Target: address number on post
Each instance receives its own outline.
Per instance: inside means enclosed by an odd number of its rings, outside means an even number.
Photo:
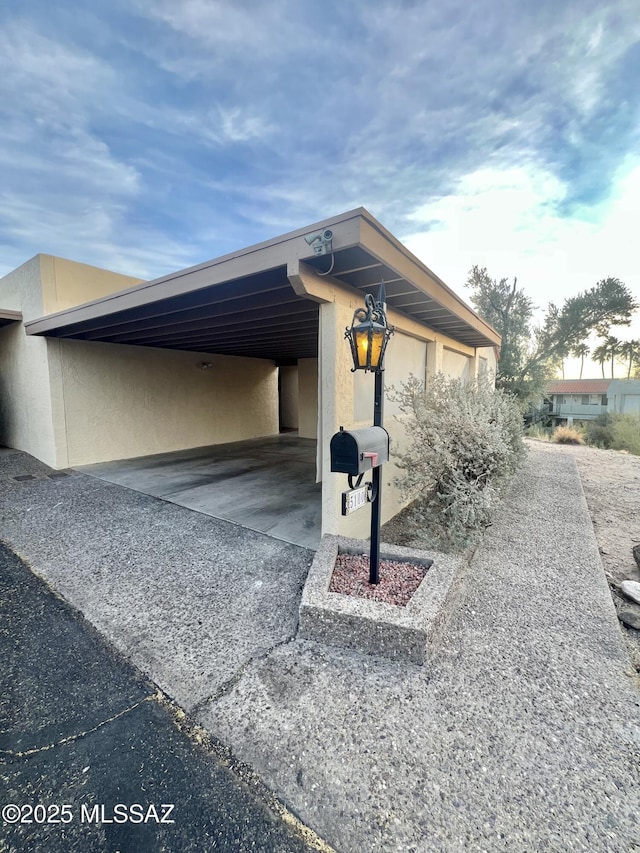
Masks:
[[[366,505],[369,501],[369,489],[370,485],[368,483],[360,487],[346,491],[342,493],[342,515],[345,516],[356,511]]]

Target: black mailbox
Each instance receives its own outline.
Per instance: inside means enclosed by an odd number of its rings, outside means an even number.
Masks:
[[[336,472],[357,475],[364,473],[388,461],[389,457],[389,435],[383,427],[374,426],[346,431],[341,427],[339,432],[333,435],[330,443],[331,471]]]

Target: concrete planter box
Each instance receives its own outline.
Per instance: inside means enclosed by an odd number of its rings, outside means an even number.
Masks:
[[[430,553],[392,545],[381,545],[381,558],[423,564],[431,558],[434,563],[407,605],[403,607],[328,591],[338,553],[368,554],[369,542],[324,535],[315,556],[303,592],[299,612],[298,637],[331,645],[352,648],[364,653],[424,665],[440,637],[462,587],[467,562],[463,558],[434,552]]]

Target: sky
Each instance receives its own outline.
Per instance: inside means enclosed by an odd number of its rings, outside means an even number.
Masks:
[[[558,303],[609,276],[619,277],[640,298],[640,13],[637,0],[329,0],[314,4],[298,0],[107,0],[2,0],[0,14],[0,274],[5,274],[41,251],[148,279],[195,264],[363,205],[467,302],[466,275],[473,264],[485,266],[493,277],[514,277],[541,310],[551,301]],[[617,330],[620,338],[640,337],[640,316],[630,329]],[[586,366],[584,376],[600,376],[600,366]],[[567,365],[567,378],[577,374],[574,363]]]

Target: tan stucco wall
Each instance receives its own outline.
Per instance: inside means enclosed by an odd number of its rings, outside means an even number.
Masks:
[[[298,367],[295,365],[288,365],[279,367],[279,379],[280,387],[279,391],[280,413],[280,426],[284,429],[298,429],[299,416],[298,409]]]
[[[13,323],[0,329],[0,443],[29,453],[52,466],[56,466],[56,457],[51,396],[49,384],[49,371],[47,345],[45,339],[26,337],[23,323]],[[0,307],[7,309],[21,311],[26,319],[42,316],[43,308],[40,280],[40,257],[36,256],[0,280]]]
[[[298,360],[298,429],[300,437],[316,439],[318,434],[318,358],[304,358]]]
[[[353,307],[335,302],[320,305],[319,361],[320,365],[320,390],[319,411],[321,438],[318,450],[321,461],[322,478],[322,532],[357,536],[362,537],[366,535],[357,516],[367,512],[366,508],[345,519],[340,514],[340,493],[347,488],[347,476],[330,472],[330,440],[341,424],[347,428],[353,428],[354,391],[353,376],[350,370],[350,358],[347,344],[344,340],[344,328],[352,323]]]
[[[54,468],[65,467],[69,462],[61,368],[57,353],[58,341],[35,336],[26,336],[23,323],[15,323],[0,329],[0,443],[28,452]],[[138,279],[47,255],[39,254],[0,280],[0,307],[21,311],[26,322],[140,283]]]
[[[399,412],[398,405],[389,399],[392,388],[398,388],[412,374],[423,382],[425,377],[427,343],[397,331],[389,343],[385,360],[385,376],[384,426],[389,433],[391,446],[390,461],[383,468],[382,523],[390,519],[406,505],[394,482],[399,470],[394,462],[394,458],[407,441],[403,423],[395,417]],[[348,488],[348,476],[330,472],[330,461],[329,457],[326,477],[330,478],[327,493],[326,506],[323,504],[323,530],[357,538],[368,538],[370,531],[370,509],[364,508],[347,517],[340,516],[340,493]],[[343,424],[346,429],[371,426],[373,420],[374,374],[359,372],[350,373],[350,388],[343,387],[342,400],[336,407],[349,415],[339,422],[325,438],[327,456],[331,435]],[[339,352],[349,371],[350,355],[343,334],[338,338]],[[347,324],[344,312],[338,312],[342,330]],[[325,408],[325,391],[323,395],[323,412]],[[366,475],[365,480],[370,480],[372,475]],[[333,525],[333,530],[328,529],[329,524]]]
[[[496,352],[495,348],[491,347],[484,348],[476,348],[476,375],[480,375],[484,367],[488,374],[495,379],[497,365]]]
[[[137,285],[144,280],[50,255],[40,255],[42,278],[42,290],[43,310],[40,314],[49,314],[64,310]]]
[[[442,363],[442,372],[446,375],[453,378],[461,379],[465,382],[474,377],[474,367],[472,364],[473,359],[444,347]]]
[[[347,476],[330,472],[330,438],[342,424],[348,429],[370,426],[373,418],[374,376],[361,372],[351,373],[349,348],[344,338],[344,328],[350,325],[355,305],[337,289],[334,293],[336,301],[321,305],[320,328],[321,400],[320,406],[321,452],[323,488],[323,532],[365,539],[369,537],[371,512],[366,507],[346,517],[341,516],[341,492],[349,488]],[[389,313],[397,329],[389,343],[385,365],[385,399],[384,424],[391,437],[391,460],[383,468],[382,519],[383,524],[407,505],[393,481],[399,472],[394,459],[407,442],[408,438],[397,404],[389,399],[390,389],[406,381],[411,373],[422,381],[439,372],[456,377],[475,375],[479,358],[476,351],[412,321],[405,322],[399,314]],[[496,366],[493,348],[477,351],[488,359],[491,367]]]
[[[62,383],[64,414],[66,424],[67,464],[71,466],[234,441],[278,433],[277,369],[272,361],[73,340],[52,340],[50,358],[57,363]],[[201,362],[212,364],[211,368],[201,369]]]

